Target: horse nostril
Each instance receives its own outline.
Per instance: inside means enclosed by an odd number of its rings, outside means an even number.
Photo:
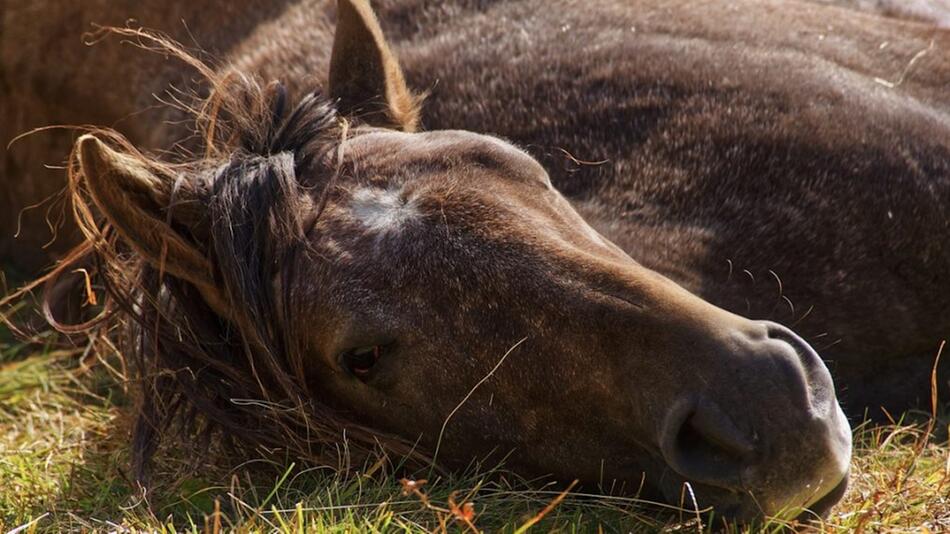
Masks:
[[[677,422],[671,421],[661,445],[662,453],[669,465],[686,479],[710,485],[736,490],[741,489],[741,471],[750,462],[755,449],[752,439],[742,432],[729,417],[710,401],[702,400],[690,409],[682,410]]]

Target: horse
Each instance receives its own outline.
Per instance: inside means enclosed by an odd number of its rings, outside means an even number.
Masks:
[[[854,413],[869,405],[908,406],[928,395],[933,355],[948,326],[943,282],[950,273],[948,198],[947,34],[929,25],[808,2],[515,1],[379,2],[374,11],[364,0],[290,0],[252,6],[213,1],[201,5],[97,2],[51,10],[46,2],[6,9],[5,40],[39,46],[3,47],[3,106],[16,132],[47,122],[99,125],[76,140],[67,163],[74,208],[85,242],[56,269],[62,272],[95,255],[112,305],[99,324],[126,324],[127,353],[138,361],[144,400],[132,442],[140,474],[170,420],[195,415],[244,441],[282,446],[306,456],[313,442],[384,435],[416,445],[447,467],[502,456],[513,471],[594,485],[609,479],[640,486],[676,503],[687,481],[700,504],[739,521],[770,515],[825,514],[846,490],[851,430],[837,397]],[[18,140],[5,156],[7,194],[57,183],[29,164],[72,144],[75,135],[61,133]],[[142,55],[107,39],[86,50],[69,39],[92,21],[121,27],[128,17],[171,33],[166,37],[129,28],[112,30],[160,52]],[[167,87],[192,84],[199,77],[199,103]],[[225,58],[210,69],[195,54]],[[174,42],[199,41],[194,54]],[[179,106],[152,104],[160,94]],[[61,57],[54,70],[38,59]]]

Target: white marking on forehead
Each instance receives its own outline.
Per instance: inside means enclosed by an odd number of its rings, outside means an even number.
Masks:
[[[406,223],[418,218],[419,212],[412,200],[403,200],[400,189],[384,189],[365,187],[357,189],[353,194],[350,204],[352,216],[370,230],[382,232],[398,231]]]

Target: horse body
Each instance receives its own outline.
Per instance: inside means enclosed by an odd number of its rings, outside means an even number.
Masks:
[[[200,47],[219,57],[243,43],[258,25],[283,13],[287,3],[270,2],[239,6],[225,1],[168,4],[160,1],[116,2],[95,0],[78,4],[67,2],[1,2],[0,7],[4,32],[0,36],[0,115],[4,118],[0,133],[4,147],[20,134],[48,126],[111,125],[122,129],[138,145],[146,149],[165,150],[191,133],[181,122],[185,116],[156,99],[168,102],[170,84],[187,89],[194,80],[194,72],[166,55],[147,53],[114,39],[87,47],[96,40],[96,28],[139,23],[166,31],[173,39],[199,47],[193,37],[201,35]],[[66,208],[55,197],[63,190],[62,165],[76,135],[71,131],[56,129],[17,140],[5,151],[0,177],[5,185],[0,192],[0,204],[6,208],[0,218],[0,254],[21,273],[35,273],[78,241],[75,229],[64,223]],[[14,238],[18,228],[27,229]]]
[[[807,343],[777,324],[749,322],[692,296],[751,319],[769,319],[791,326],[823,350],[852,410],[879,403],[901,407],[925,396],[932,354],[947,329],[945,284],[949,271],[950,144],[948,35],[923,25],[798,2],[542,2],[417,2],[405,0],[374,5],[411,88],[427,92],[420,119],[424,134],[361,130],[339,155],[337,172],[357,181],[325,204],[315,228],[335,239],[313,239],[312,250],[358,272],[337,282],[333,268],[294,261],[288,271],[324,285],[299,287],[291,301],[312,314],[346,317],[355,301],[375,312],[359,316],[364,323],[392,321],[384,331],[412,328],[398,344],[416,348],[403,378],[380,379],[377,394],[333,372],[334,362],[320,360],[294,369],[303,381],[333,393],[325,402],[362,415],[362,422],[403,434],[439,426],[444,412],[416,413],[413,407],[451,401],[487,371],[528,331],[534,361],[511,360],[493,380],[500,394],[476,394],[444,437],[445,452],[459,460],[470,451],[529,445],[534,454],[512,461],[530,471],[596,479],[600,457],[626,459],[611,472],[621,478],[642,469],[665,479],[664,494],[674,496],[680,478],[697,482],[702,499],[742,516],[756,515],[749,504],[716,492],[750,484],[768,514],[790,503],[826,506],[840,496],[844,442],[826,371]],[[171,83],[189,85],[192,68],[106,40],[80,53],[76,42],[51,39],[44,48],[3,47],[3,71],[6,138],[40,122],[113,124],[139,148],[162,151],[192,134],[181,110],[144,108]],[[212,2],[163,11],[149,2],[85,4],[63,14],[62,24],[85,29],[87,21],[116,25],[139,12],[139,23],[197,43],[239,72],[283,82],[291,95],[328,85],[337,15],[331,2],[303,1],[246,6]],[[128,221],[166,228],[133,206],[110,183],[162,184],[153,170],[86,136],[77,150],[94,200],[138,252],[155,259],[154,240]],[[353,375],[390,337],[340,319],[330,326],[295,325],[310,353],[354,359]],[[4,181],[27,175],[23,188],[10,187],[11,206],[57,187],[30,163],[67,150],[70,135],[24,138],[5,156]],[[218,315],[247,326],[255,317],[229,317],[230,295],[204,277],[204,259],[191,248],[215,231],[202,229],[174,242],[163,270],[191,284]],[[445,332],[477,343],[462,375],[428,371],[446,355],[426,345]],[[742,435],[757,424],[781,437],[768,472]],[[29,8],[6,8],[9,43],[38,32]],[[414,260],[407,265],[361,270],[358,261],[367,250]],[[574,446],[622,428],[631,434],[580,459]],[[70,59],[57,71],[38,67],[37,54],[67,52]],[[444,240],[416,231],[442,209]],[[185,186],[183,206],[204,204],[208,186]],[[628,382],[645,385],[619,406],[613,399]],[[245,165],[281,176],[291,171],[268,161]],[[427,301],[425,284],[445,284],[443,300]],[[549,437],[562,421],[575,421],[556,444]],[[512,141],[532,157],[494,138],[443,129],[482,132]],[[645,351],[632,360],[613,360],[630,345]],[[602,421],[583,421],[591,404],[603,407]],[[379,122],[356,102],[353,119]],[[811,475],[819,479],[817,495],[801,494]],[[645,448],[644,459],[609,447]],[[769,413],[787,413],[793,419],[769,422]],[[865,384],[887,367],[886,381]],[[405,179],[405,168],[421,174],[414,183]],[[542,397],[560,409],[531,404]],[[172,201],[160,185],[159,204]],[[697,376],[679,371],[703,366]]]
[[[606,1],[586,10],[571,4],[504,3],[484,12],[446,16],[443,29],[419,35],[409,34],[402,55],[411,82],[438,78],[424,109],[427,128],[458,127],[496,133],[528,148],[549,171],[556,186],[572,199],[586,220],[643,265],[665,274],[711,302],[740,314],[794,324],[831,362],[845,401],[857,412],[867,405],[899,408],[929,397],[929,370],[940,341],[946,337],[948,300],[940,292],[950,274],[950,115],[948,34],[927,26],[808,4],[758,2],[718,4],[640,2],[634,10],[624,3]]]

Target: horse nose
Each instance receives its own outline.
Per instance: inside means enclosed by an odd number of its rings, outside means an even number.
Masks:
[[[771,349],[765,348],[766,352],[775,359],[779,372],[787,375],[783,381],[789,386],[792,402],[815,417],[829,417],[838,405],[832,378],[829,371],[815,350],[805,341],[791,330],[777,323],[763,321],[759,323],[766,329],[766,344],[778,343],[777,347]]]
[[[735,335],[728,354],[719,359],[719,372],[704,391],[691,393],[672,406],[663,422],[660,438],[660,451],[668,466],[686,481],[705,486],[707,490],[742,499],[750,495],[760,513],[773,514],[814,505],[827,508],[825,497],[842,488],[847,475],[851,452],[851,430],[837,402],[830,373],[816,352],[795,333],[776,323],[758,322]]]

